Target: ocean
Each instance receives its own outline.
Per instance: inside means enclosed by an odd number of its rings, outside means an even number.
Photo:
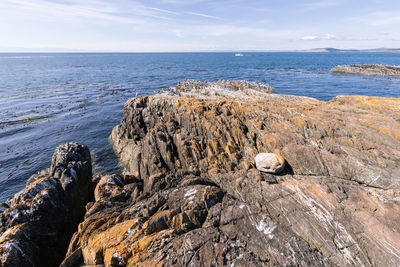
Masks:
[[[336,65],[359,64],[381,64],[400,65],[400,54],[393,53],[243,53],[244,57],[235,57],[235,53],[46,53],[0,54],[0,203],[23,188],[27,179],[34,173],[50,166],[52,153],[58,145],[71,141],[76,141],[88,145],[92,155],[94,173],[113,173],[122,171],[108,138],[113,127],[119,123],[122,118],[122,109],[125,102],[136,95],[151,95],[157,90],[169,87],[185,79],[192,79],[214,81],[222,79],[248,80],[268,84],[276,89],[275,93],[309,96],[326,101],[337,95],[347,95],[351,94],[396,97],[400,97],[400,77],[384,77],[331,73],[330,69]]]

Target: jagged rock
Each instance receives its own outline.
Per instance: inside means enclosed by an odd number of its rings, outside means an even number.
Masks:
[[[400,151],[399,98],[388,98],[357,96],[339,96],[328,102],[322,102],[312,98],[282,95],[266,94],[251,101],[223,96],[218,99],[195,97],[189,94],[179,97],[157,96],[139,97],[129,100],[124,106],[124,117],[120,125],[114,128],[111,136],[116,152],[132,174],[145,180],[154,174],[175,172],[180,170],[205,173],[214,168],[224,172],[254,167],[254,156],[263,151],[269,151],[282,155],[288,164],[288,171],[298,175],[317,175],[341,179],[384,189],[400,189],[400,180],[398,180]]]
[[[275,174],[279,173],[284,169],[285,165],[285,159],[280,155],[272,153],[259,153],[255,158],[255,162],[257,169],[263,172],[265,172]]]
[[[252,98],[261,96],[266,93],[270,93],[274,92],[274,88],[268,85],[252,82],[240,80],[221,80],[216,82],[212,82],[191,80],[185,80],[173,87],[163,90],[156,92],[160,95],[176,96],[189,95],[187,94],[199,96],[203,98],[205,97],[210,99],[214,98],[214,99],[222,96],[231,97]]]
[[[343,65],[334,67],[331,71],[334,72],[342,73],[357,74],[367,75],[388,76],[400,76],[400,66],[385,65],[379,64],[365,64],[363,65]]]
[[[160,208],[152,209],[162,213],[153,222],[154,227],[140,237],[147,242],[134,245],[141,248],[139,255],[161,255],[156,261],[176,265],[202,261],[205,266],[211,265],[203,255],[208,254],[219,260],[217,247],[225,245],[242,233],[247,234],[247,225],[257,225],[260,230],[249,239],[240,239],[245,248],[258,247],[250,241],[266,238],[270,247],[274,245],[267,238],[271,232],[280,245],[273,248],[280,259],[276,260],[265,246],[262,250],[247,251],[253,258],[244,261],[249,265],[293,265],[299,263],[305,265],[328,265],[332,263],[342,266],[396,266],[400,264],[400,230],[397,225],[400,199],[400,123],[399,98],[388,98],[357,96],[339,96],[327,102],[305,97],[278,95],[260,92],[256,96],[241,89],[239,94],[233,94],[228,90],[219,90],[214,94],[214,85],[200,90],[210,92],[205,96],[189,83],[187,91],[176,87],[177,92],[132,99],[125,104],[123,121],[112,132],[111,137],[116,151],[133,176],[143,181],[143,191],[133,202],[148,201],[167,203],[171,197],[167,191],[183,183],[189,178],[170,179],[171,175],[188,174],[204,176],[215,187],[225,193],[223,199],[208,210],[201,228],[183,213],[170,222],[170,207],[160,203]],[[210,251],[197,250],[189,262],[186,253],[174,254],[173,261],[161,256],[167,248],[154,240],[162,240],[163,236],[156,236],[153,231],[173,229],[178,237],[167,236],[168,243],[181,242],[180,248],[195,237],[203,236],[203,242],[222,239],[208,239],[204,229],[216,229],[220,233],[224,229],[232,229],[232,236],[221,241]],[[287,166],[280,175],[264,174],[255,169],[254,157],[262,151],[269,151],[284,156]],[[252,224],[250,218],[240,227],[235,226],[238,206],[244,205],[257,214],[257,222]],[[144,265],[154,263],[154,256],[137,257],[133,262]],[[133,216],[147,222],[154,213],[144,211]],[[224,254],[221,261],[216,261],[217,265],[228,264],[228,254]],[[303,242],[291,246],[283,236]],[[285,253],[284,247],[296,248],[297,252],[291,255]],[[225,197],[231,199],[233,207],[223,206]],[[132,205],[125,202],[109,213],[122,212],[122,205]],[[192,221],[192,226],[175,227]],[[226,223],[220,223],[230,216],[234,217]],[[173,198],[177,203],[181,203],[180,198]],[[107,205],[100,201],[98,205]],[[224,212],[231,209],[236,212]],[[276,225],[277,229],[268,228]]]
[[[0,214],[0,266],[56,266],[62,261],[70,239],[77,225],[84,215],[86,203],[91,199],[93,188],[91,179],[92,173],[90,154],[86,146],[71,142],[67,144],[60,146],[55,150],[50,168],[32,176],[28,181],[25,189],[21,191],[1,205]]]
[[[388,191],[367,187],[361,187],[355,184],[347,184],[337,180],[325,181],[326,177],[300,176],[284,176],[278,184],[271,184],[260,180],[260,173],[254,169],[249,171],[212,175],[211,179],[225,191],[240,199],[249,205],[258,207],[278,223],[289,227],[300,237],[310,244],[314,244],[325,256],[340,266],[396,266],[399,262],[398,254],[400,250],[399,236],[400,228],[397,223],[400,219],[400,197],[400,190]]]
[[[271,218],[229,194],[225,194],[219,187],[205,177],[186,174],[182,176],[168,175],[167,179],[170,183],[144,193],[142,182],[131,176],[120,175],[106,176],[102,178],[96,189],[97,195],[96,202],[87,212],[85,221],[81,223],[71,242],[65,261],[61,266],[101,265],[110,266],[217,266],[261,266],[265,265],[276,266],[333,266],[332,262],[322,256],[318,250],[294,234],[288,227],[274,223]],[[113,197],[117,191],[132,196],[122,201]],[[137,189],[138,193],[133,193]]]

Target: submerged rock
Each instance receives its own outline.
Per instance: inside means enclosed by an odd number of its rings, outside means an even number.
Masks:
[[[385,65],[377,64],[367,64],[363,65],[347,65],[337,66],[331,69],[332,72],[344,73],[355,74],[369,75],[384,76],[400,76],[400,66]]]
[[[161,263],[172,265],[203,262],[206,266],[238,263],[239,255],[251,256],[242,264],[253,265],[288,265],[395,266],[400,264],[400,230],[397,225],[400,206],[400,123],[399,98],[389,98],[354,96],[339,96],[326,103],[312,98],[240,90],[240,94],[233,94],[228,90],[214,90],[214,83],[198,89],[197,83],[187,83],[176,87],[175,92],[131,99],[125,104],[123,121],[112,132],[111,137],[116,151],[134,178],[143,181],[143,193],[118,203],[97,200],[93,207],[111,204],[108,213],[88,211],[90,219],[102,222],[103,228],[96,230],[80,230],[81,236],[69,252],[80,249],[97,262],[111,262],[115,253],[128,265]],[[118,225],[120,214],[147,226],[133,239],[128,239],[122,250],[111,250],[107,256],[100,253],[100,246],[89,251],[84,249],[91,242],[110,233],[124,232],[111,230],[111,225]],[[202,199],[187,200],[200,185],[185,188],[184,184],[192,180],[186,174],[213,182],[201,182],[223,193],[224,197],[206,210]],[[254,157],[262,151],[270,151],[283,156],[287,166],[280,175],[260,173],[255,167]],[[193,204],[202,206],[195,209],[203,212],[199,220],[181,212]],[[236,254],[228,246],[236,239],[246,249]],[[172,192],[181,195],[173,198],[181,206],[177,212],[170,203]],[[206,240],[216,244],[211,250],[203,251]],[[258,219],[236,211],[248,209]],[[131,207],[132,218],[124,214],[125,207]],[[211,255],[217,262],[208,262],[205,255]],[[232,204],[224,206],[224,198],[229,198]],[[104,214],[109,214],[113,219],[103,221]],[[234,224],[240,220],[237,216],[243,219],[243,227]],[[203,234],[209,231],[218,232],[218,236]],[[225,220],[222,214],[230,214],[232,220]],[[153,208],[146,202],[159,203]],[[132,220],[127,229],[136,225]],[[223,229],[233,229],[226,235]],[[110,249],[116,247],[109,243]]]
[[[90,153],[86,146],[71,142],[67,144],[60,146],[55,150],[50,168],[32,176],[28,181],[25,189],[21,191],[1,205],[0,214],[0,266],[56,266],[62,261],[70,239],[85,211],[85,205],[92,198],[93,185],[91,180],[92,172]]]
[[[284,168],[285,166],[285,159],[280,155],[272,153],[259,153],[255,158],[255,163],[258,170],[269,173],[276,174],[280,173]]]

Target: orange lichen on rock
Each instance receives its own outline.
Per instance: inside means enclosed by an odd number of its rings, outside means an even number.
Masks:
[[[267,92],[239,87],[221,88],[214,83],[202,82],[185,82],[176,87],[176,91],[129,101],[125,107],[123,120],[113,131],[111,138],[123,164],[132,168],[145,183],[152,185],[150,192],[172,186],[167,178],[169,174],[188,174],[206,177],[232,197],[245,202],[240,210],[249,207],[263,215],[257,218],[250,218],[250,222],[272,245],[277,229],[285,228],[290,237],[293,232],[299,240],[305,240],[328,259],[327,264],[333,263],[341,266],[358,265],[390,266],[400,264],[400,256],[394,243],[400,231],[395,224],[399,207],[400,174],[400,99],[358,96],[338,96],[328,102],[306,97],[271,94]],[[204,216],[204,208],[196,209],[197,189],[193,188],[180,194],[190,211],[184,210],[178,212],[165,208],[158,211],[171,210],[158,215],[156,224],[180,234],[185,233],[185,239],[177,238],[167,239],[165,247],[172,251],[184,247],[185,254],[190,248],[187,240],[200,228],[195,228]],[[258,172],[255,168],[255,156],[260,153],[274,153],[282,156],[286,163],[281,173]],[[207,207],[207,222],[200,232],[210,231],[212,225],[222,225],[218,231],[235,226],[228,214],[234,214],[229,209],[214,221],[212,210]],[[268,264],[283,265],[299,264],[279,259],[280,252],[285,253],[285,249],[278,245],[279,252],[266,248],[256,256],[268,254]],[[221,261],[219,250],[215,247],[207,252],[219,259],[214,262],[234,262],[226,259]],[[200,244],[196,256],[191,257],[192,263],[198,263],[196,257],[206,261]],[[169,263],[168,255],[160,253],[156,258]],[[142,258],[139,262],[162,262],[153,258],[149,261]],[[320,261],[305,261],[310,265],[320,265]],[[216,236],[207,232],[203,241]],[[170,123],[168,127],[159,127],[166,119]],[[163,137],[154,142],[154,132]],[[157,181],[152,178],[154,174],[161,174]],[[224,244],[220,244],[224,251],[230,251]],[[140,156],[133,156],[135,151],[140,151]],[[381,230],[385,233],[378,235],[373,234]],[[160,234],[149,231],[148,235]],[[206,203],[213,202],[207,197]]]

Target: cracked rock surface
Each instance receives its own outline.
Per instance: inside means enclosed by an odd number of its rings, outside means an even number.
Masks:
[[[93,190],[91,160],[89,151],[86,146],[72,142],[58,147],[54,152],[50,168],[40,172],[29,179],[25,188],[5,203],[0,203],[0,266],[56,266],[63,260],[68,243],[78,224],[82,219],[85,212],[85,205],[91,199]]]
[[[116,266],[230,266],[264,266],[268,265],[333,266],[332,262],[325,257],[314,247],[295,234],[290,228],[276,223],[267,214],[229,194],[224,192],[208,178],[185,173],[180,175],[157,175],[147,190],[141,181],[132,176],[116,175],[102,177],[96,189],[96,202],[89,206],[84,222],[79,226],[79,230],[73,237],[63,266],[97,265]]]
[[[153,96],[132,98],[125,104],[123,121],[113,129],[111,136],[116,152],[133,177],[143,183],[143,200],[133,199],[117,204],[111,201],[110,209],[118,213],[118,207],[125,205],[132,207],[153,198],[160,200],[160,193],[166,201],[145,216],[135,214],[131,219],[143,218],[142,225],[150,224],[155,213],[158,227],[139,229],[137,238],[127,242],[123,250],[112,251],[125,264],[150,264],[158,263],[167,265],[203,262],[205,266],[233,264],[250,264],[267,266],[282,265],[395,266],[400,264],[400,147],[400,99],[359,96],[338,96],[326,103],[312,98],[271,94],[269,90],[226,88],[219,84],[186,81],[169,91]],[[209,181],[207,186],[220,191],[223,197],[217,198],[212,206],[196,196],[192,201],[199,211],[194,215],[180,217],[178,226],[190,222],[191,227],[177,226],[175,216],[188,208],[183,204],[177,212],[169,203],[171,189],[181,193],[174,195],[174,202],[185,201],[185,195],[201,188],[184,187],[182,183],[191,180],[187,174]],[[254,157],[260,153],[275,153],[283,156],[287,166],[280,175],[261,173],[255,168]],[[80,247],[85,261],[91,252],[85,253],[86,241],[108,231],[112,225],[119,225],[115,221],[94,235],[87,231],[80,232],[84,236],[74,248]],[[204,253],[206,246],[197,244],[191,249],[187,243],[200,238],[215,245],[210,252]],[[239,251],[228,249],[234,240],[240,240],[244,250]],[[232,220],[225,225],[222,214],[231,214]],[[99,255],[98,261],[113,261],[104,255]],[[239,218],[244,218],[246,227],[238,227]],[[261,249],[252,250],[255,239]],[[223,231],[231,227],[233,236]],[[221,252],[216,248],[223,244],[226,248]],[[160,240],[167,240],[164,245],[159,244]],[[194,256],[187,254],[188,248]],[[170,234],[167,238],[159,235]],[[208,261],[209,256],[216,262]]]

